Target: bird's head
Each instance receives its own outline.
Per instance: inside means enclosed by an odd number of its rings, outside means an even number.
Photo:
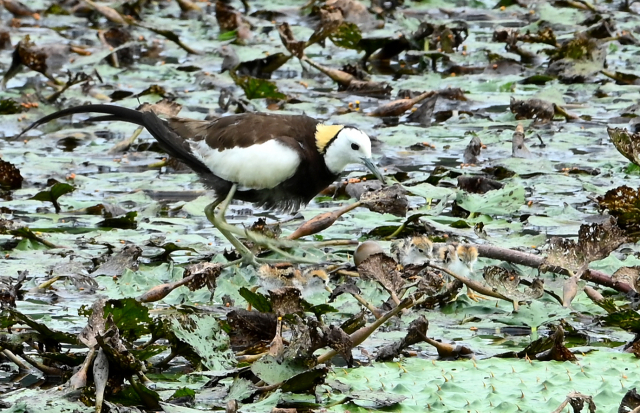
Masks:
[[[371,141],[368,135],[357,128],[338,125],[328,125],[318,124],[316,132],[316,144],[319,152],[323,154],[325,163],[331,172],[335,174],[340,174],[349,164],[364,164],[378,179],[384,183],[384,178],[380,172],[373,163],[371,148]]]
[[[391,245],[392,252],[396,257],[397,261],[404,266],[411,265],[423,265],[432,259],[433,247],[433,242],[425,235],[400,239]]]

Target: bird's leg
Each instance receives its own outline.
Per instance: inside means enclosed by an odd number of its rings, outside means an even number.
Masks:
[[[224,200],[218,199],[205,207],[204,211],[207,218],[212,224],[233,246],[242,257],[242,261],[247,264],[257,265],[258,263],[257,259],[253,253],[232,234],[225,219],[225,214],[229,204],[235,193],[237,185],[233,184],[229,192]],[[221,203],[220,211],[216,214],[215,209]]]
[[[277,240],[266,237],[263,235],[246,229],[242,230],[226,222],[225,216],[227,208],[237,189],[237,185],[233,184],[227,196],[223,199],[218,199],[205,207],[204,211],[207,218],[212,224],[232,245],[242,257],[242,262],[246,264],[257,265],[260,263],[270,263],[281,262],[282,259],[257,258],[234,234],[243,235],[255,243],[262,245],[280,254],[283,258],[292,262],[307,263],[317,264],[316,260],[307,259],[302,257],[296,257],[281,250],[280,247],[289,247],[295,242],[287,240],[284,245]],[[219,210],[216,214],[215,209],[220,204]]]
[[[232,184],[232,185],[226,197],[222,201],[218,201],[218,204],[221,204],[220,209],[218,213],[216,218],[221,222],[226,224],[226,216],[225,218],[226,211],[231,201],[235,195],[237,188],[237,184]]]

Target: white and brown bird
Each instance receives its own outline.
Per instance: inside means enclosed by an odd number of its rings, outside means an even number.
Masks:
[[[255,258],[232,234],[224,219],[225,210],[231,198],[252,203],[262,208],[287,212],[293,212],[305,205],[330,184],[351,164],[364,164],[379,180],[384,179],[372,161],[371,140],[367,134],[357,128],[340,125],[327,125],[306,115],[287,115],[256,113],[237,114],[210,120],[201,120],[173,117],[162,120],[153,111],[139,111],[112,105],[97,104],[69,108],[48,115],[35,122],[21,133],[55,119],[79,113],[99,113],[103,115],[89,119],[93,121],[124,121],[145,127],[167,153],[181,161],[198,174],[204,185],[216,192],[216,200],[205,209],[209,219],[244,257],[247,262],[256,263]],[[224,200],[221,210],[217,215],[212,211]]]
[[[449,270],[463,277],[469,278],[473,275],[474,267],[479,255],[478,250],[475,246],[469,245],[459,245],[456,247],[450,244],[440,248],[439,253],[440,260],[444,263]],[[477,301],[480,299],[485,299],[485,297],[474,293],[471,289],[467,287],[467,296],[472,300]]]
[[[391,254],[395,257],[397,262],[403,266],[414,265],[423,265],[433,258],[433,243],[425,234],[420,236],[416,236],[404,238],[394,242],[391,246]]]

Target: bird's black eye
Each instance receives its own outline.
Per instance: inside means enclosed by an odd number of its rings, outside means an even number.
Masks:
[[[359,145],[355,143],[352,143],[351,146],[352,149],[355,150],[359,150]]]

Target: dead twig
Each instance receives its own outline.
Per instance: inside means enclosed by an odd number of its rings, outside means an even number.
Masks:
[[[539,268],[544,261],[544,256],[540,256],[491,245],[473,244],[462,244],[466,246],[473,246],[477,248],[480,257],[495,259],[534,268]],[[629,284],[615,281],[607,274],[597,270],[588,269],[582,277],[582,279],[610,288],[625,294],[633,290]],[[564,275],[569,275],[568,271],[562,267],[550,266],[546,271]],[[433,245],[435,250],[446,245],[437,243]]]
[[[415,305],[419,302],[410,297],[405,299],[396,307],[375,321],[375,322],[368,326],[361,328],[350,335],[353,347],[354,347],[362,343],[367,338],[379,327],[392,317],[398,314],[402,311]],[[326,362],[339,353],[334,350],[330,350],[318,357],[317,363],[321,364]]]

